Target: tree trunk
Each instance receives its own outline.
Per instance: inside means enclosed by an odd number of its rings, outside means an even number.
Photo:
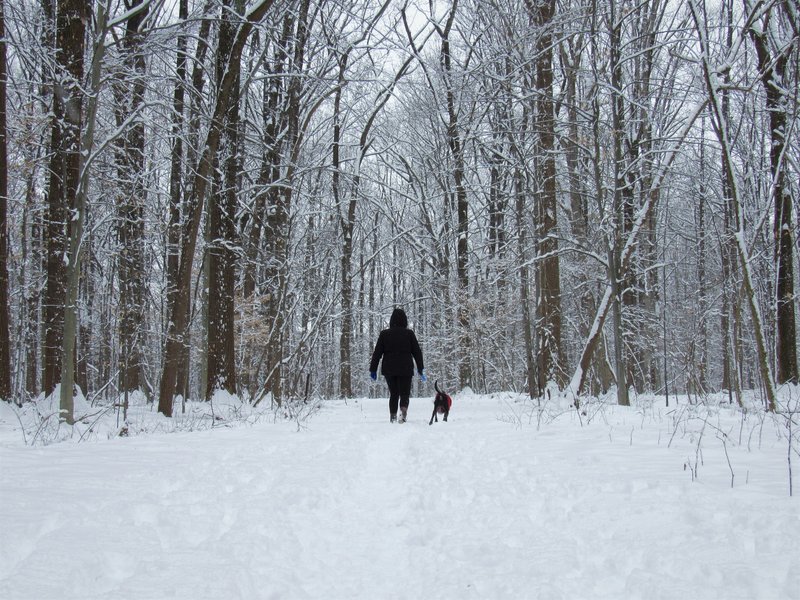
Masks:
[[[338,81],[334,96],[333,111],[332,169],[332,189],[334,202],[339,218],[343,238],[340,262],[341,284],[342,321],[339,344],[340,358],[340,366],[339,397],[348,398],[352,396],[351,358],[352,302],[352,289],[350,267],[352,248],[352,229],[354,218],[350,218],[350,210],[343,219],[340,208],[343,202],[341,155],[341,142],[342,120],[341,102],[346,82],[345,76],[349,57],[349,50],[337,58],[338,66]],[[355,200],[351,199],[348,204],[355,208]]]
[[[6,67],[7,57],[5,30],[5,0],[0,0],[0,400],[11,401],[12,390],[11,373],[11,358],[9,308],[8,235],[7,201],[8,189],[7,132],[6,105],[7,73]]]
[[[165,306],[168,314],[175,301],[182,228],[182,210],[184,191],[184,167],[185,95],[187,83],[187,38],[188,0],[179,0],[179,19],[182,26],[177,38],[176,59],[176,78],[173,99],[171,138],[169,193],[169,217],[167,227],[165,264],[166,268],[165,288],[167,301]],[[178,376],[176,393],[186,396],[185,377]],[[207,45],[202,30],[198,40],[198,52],[205,52]],[[207,27],[207,18],[200,27]],[[186,358],[188,364],[188,353],[184,353]],[[189,369],[187,365],[183,370]]]
[[[445,27],[436,26],[441,42],[440,58],[443,69],[442,73],[444,80],[448,121],[446,136],[453,163],[452,175],[456,204],[457,225],[456,230],[456,252],[457,306],[458,334],[457,338],[459,378],[461,388],[472,385],[470,318],[470,312],[468,304],[469,292],[468,251],[468,213],[469,209],[465,183],[465,164],[463,144],[459,128],[459,120],[456,105],[456,92],[454,88],[451,49],[449,36],[454,22],[459,0],[453,0]]]
[[[86,3],[81,0],[65,0],[58,3],[54,73],[52,82],[54,87],[51,132],[51,154],[46,227],[47,279],[44,301],[44,330],[43,383],[46,395],[51,395],[61,378],[64,340],[65,299],[67,295],[67,265],[65,259],[69,251],[69,238],[70,210],[74,208],[80,174],[80,145],[82,109],[83,102],[81,87],[83,80]]]
[[[206,399],[210,400],[216,390],[224,390],[232,394],[236,394],[236,377],[234,327],[234,287],[236,271],[236,254],[234,249],[238,244],[235,227],[237,202],[236,193],[240,168],[238,156],[239,148],[238,132],[239,126],[240,80],[237,75],[232,85],[224,121],[222,137],[217,160],[221,169],[221,185],[210,198],[208,224],[211,237],[208,250],[208,314]],[[220,85],[225,64],[225,57],[229,56],[235,30],[234,17],[242,10],[241,3],[233,7],[227,1],[223,7],[223,17],[220,22],[219,45],[217,55],[217,85]]]
[[[93,149],[98,98],[102,84],[101,74],[105,45],[107,15],[103,3],[98,5],[94,21],[97,28],[90,69],[89,89],[85,125],[82,131],[79,125],[80,137],[76,169],[78,177],[72,209],[74,214],[69,223],[69,249],[67,271],[67,290],[65,301],[62,355],[63,359],[60,381],[60,416],[69,424],[74,424],[74,391],[78,318],[77,304],[82,265],[82,255],[84,248],[84,226],[88,207],[89,175],[88,162]],[[74,13],[73,29],[66,33],[72,33],[73,55],[83,55],[85,24],[90,17],[88,4],[80,2]],[[75,94],[75,104],[68,104],[68,110],[75,110],[79,116],[82,108],[82,96]]]
[[[24,304],[23,320],[20,324],[22,331],[21,338],[24,343],[25,364],[24,391],[33,396],[39,394],[39,351],[40,343],[39,336],[41,291],[38,283],[43,276],[42,261],[43,257],[41,233],[43,229],[41,211],[37,209],[35,185],[35,170],[32,170],[26,186],[26,194],[22,225],[23,238],[21,242],[22,250],[22,264],[30,265],[20,273],[20,287],[26,290]]]
[[[756,49],[759,71],[766,98],[766,108],[769,116],[770,140],[770,165],[772,180],[774,258],[777,282],[775,286],[776,328],[775,344],[777,369],[776,378],[778,383],[798,383],[797,334],[795,319],[794,274],[794,258],[792,238],[793,224],[791,187],[787,181],[784,155],[786,150],[787,118],[787,107],[783,98],[789,88],[786,70],[793,47],[799,43],[796,30],[793,36],[787,36],[791,40],[784,48],[772,48],[770,42],[775,37],[768,35],[767,27],[780,29],[777,24],[764,25],[764,29],[758,29],[754,22],[749,30]],[[782,17],[781,7],[774,7],[767,18],[776,21]]]
[[[88,318],[79,319],[77,334],[77,341],[75,351],[75,384],[85,395],[89,393],[89,363],[92,359],[92,320]],[[95,298],[94,271],[92,263],[92,246],[93,242],[91,232],[92,226],[91,213],[87,212],[84,227],[85,232],[81,244],[82,248],[81,257],[81,271],[79,276],[78,303],[86,306]]]
[[[621,22],[617,22],[616,0],[610,0],[610,19],[611,37],[610,58],[612,97],[612,116],[614,163],[614,173],[613,212],[612,216],[613,228],[609,250],[609,276],[612,294],[615,368],[618,404],[628,406],[630,402],[628,393],[627,370],[625,363],[624,334],[621,312],[623,303],[621,284],[624,280],[627,269],[623,267],[620,256],[625,218],[624,212],[627,186],[623,151],[624,109],[622,94],[622,70],[620,54],[621,48],[620,32]]]
[[[186,151],[187,172],[196,174],[200,160],[201,151],[198,147],[199,143],[201,114],[204,110],[202,101],[206,80],[206,57],[210,48],[208,43],[213,19],[211,13],[217,0],[206,0],[198,34],[191,80],[191,89],[188,125]],[[170,255],[173,264],[168,264],[167,291],[167,315],[172,315],[179,300],[178,293],[181,252],[191,233],[191,207],[206,200],[195,198],[195,186],[188,186],[184,180],[180,187],[181,197],[175,198],[171,197],[170,218],[170,234],[176,245]],[[189,396],[191,343],[188,329],[181,342],[182,346],[176,360],[175,387],[174,393],[182,398],[184,402]],[[188,324],[190,319],[191,304],[188,300],[180,307],[187,313],[183,317]],[[187,292],[187,299],[191,292],[191,287]],[[173,122],[173,132],[176,126]]]
[[[698,239],[697,250],[698,309],[699,317],[696,356],[696,383],[695,392],[704,394],[707,390],[707,353],[708,339],[706,317],[708,305],[707,297],[706,254],[706,198],[707,194],[705,180],[705,151],[704,128],[700,143],[700,184],[698,196],[697,219],[697,235]]]
[[[145,78],[144,39],[140,29],[149,9],[145,6],[127,20],[125,34],[122,44],[125,71],[114,85],[117,125],[124,132],[117,141],[118,186],[119,292],[119,329],[121,361],[119,391],[123,393],[139,390],[143,381],[141,348],[144,342],[145,310],[144,207],[146,202],[145,173],[145,122],[137,116],[144,104]],[[143,0],[135,0],[130,8],[142,6]]]
[[[537,367],[535,359],[531,318],[528,263],[527,250],[528,245],[527,238],[527,227],[525,221],[525,191],[524,178],[521,167],[516,167],[515,172],[516,222],[518,245],[518,257],[520,268],[520,308],[524,342],[526,377],[526,383],[529,395],[532,398],[541,396],[537,374]]]
[[[739,287],[736,265],[736,255],[734,239],[734,224],[735,219],[731,186],[724,163],[723,162],[721,183],[724,206],[724,224],[721,245],[721,259],[723,288],[722,293],[721,326],[723,360],[722,389],[727,390],[730,404],[732,404],[734,395],[739,406],[743,406],[738,366],[738,324],[740,323],[737,298],[738,294],[733,291]],[[727,17],[725,34],[727,48],[732,47],[733,25],[733,0],[726,0],[723,9]],[[719,92],[720,109],[723,119],[727,122],[729,118],[730,96],[726,86]],[[730,80],[729,74],[725,72],[723,82],[727,84]]]
[[[548,0],[534,4],[531,0],[525,0],[529,16],[539,29],[536,47],[536,81],[537,97],[536,124],[538,132],[538,149],[541,165],[539,198],[537,204],[537,260],[538,268],[537,329],[539,368],[539,389],[544,390],[549,382],[555,382],[560,388],[564,382],[564,372],[561,339],[561,309],[560,268],[557,237],[557,212],[555,122],[553,95],[553,38],[551,29],[555,14],[555,0]]]
[[[267,319],[270,326],[271,334],[266,352],[266,379],[264,389],[270,392],[275,403],[282,404],[284,395],[283,366],[285,357],[286,323],[286,302],[289,266],[290,217],[292,208],[294,181],[298,157],[300,133],[302,78],[304,66],[305,47],[308,35],[307,27],[309,0],[303,0],[297,12],[287,13],[284,19],[283,32],[280,45],[276,52],[276,81],[275,86],[276,114],[269,115],[276,125],[268,135],[274,135],[271,181],[274,185],[269,194],[269,216],[267,221],[268,263],[266,278],[268,284]],[[287,82],[284,86],[279,80],[287,75]]]

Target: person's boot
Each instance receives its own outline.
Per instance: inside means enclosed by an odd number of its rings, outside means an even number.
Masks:
[[[407,420],[407,407],[401,407],[401,412],[399,420],[400,423],[405,423]]]
[[[396,413],[390,413],[390,423],[393,423],[397,421],[397,417]]]

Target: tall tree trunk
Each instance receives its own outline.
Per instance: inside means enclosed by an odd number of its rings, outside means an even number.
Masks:
[[[734,236],[735,232],[734,227],[735,216],[733,210],[734,203],[730,181],[723,160],[721,186],[724,206],[723,231],[720,250],[723,282],[721,316],[722,356],[723,363],[722,382],[722,389],[727,390],[730,404],[732,404],[734,395],[739,406],[743,406],[740,381],[738,374],[738,335],[734,332],[738,331],[739,317],[737,295],[735,291],[739,286],[737,274]],[[732,46],[733,28],[733,0],[725,0],[722,9],[727,20],[725,32],[727,49]],[[729,119],[730,94],[726,84],[719,93],[720,110],[723,118],[727,123]],[[731,81],[727,71],[723,76],[723,82],[727,84]]]
[[[81,88],[83,81],[85,22],[86,3],[81,0],[65,0],[57,5],[55,41],[55,61],[53,77],[53,101],[51,135],[51,152],[46,231],[47,278],[43,308],[44,313],[43,383],[45,394],[51,394],[61,379],[63,342],[64,337],[65,299],[67,295],[67,265],[70,213],[74,206],[80,173],[80,142],[83,102]]]
[[[333,136],[331,152],[332,170],[332,190],[334,202],[342,230],[343,240],[340,264],[342,293],[341,298],[343,314],[339,344],[340,356],[340,372],[339,397],[348,398],[352,396],[351,371],[351,342],[352,316],[349,312],[352,304],[352,290],[349,265],[352,251],[352,232],[349,214],[343,219],[340,208],[343,202],[341,153],[342,117],[341,103],[346,83],[346,72],[350,51],[349,49],[337,58],[338,66],[338,78],[333,105]],[[355,203],[351,202],[354,208]]]
[[[797,330],[795,321],[794,260],[792,237],[793,225],[791,188],[786,177],[785,160],[787,125],[787,101],[784,97],[790,88],[786,70],[795,47],[799,44],[797,31],[792,35],[787,33],[788,43],[783,47],[773,48],[774,32],[781,29],[777,23],[768,22],[781,20],[783,12],[781,7],[775,6],[768,14],[761,29],[758,23],[752,23],[749,30],[756,49],[759,71],[766,98],[766,106],[769,117],[770,141],[770,165],[772,180],[774,258],[777,282],[775,286],[776,328],[775,342],[777,372],[776,379],[779,384],[789,382],[798,384],[797,341]],[[774,30],[772,36],[768,29]]]
[[[122,44],[125,71],[114,85],[117,125],[124,132],[117,141],[118,186],[119,292],[119,332],[121,361],[119,391],[123,393],[139,390],[143,382],[141,349],[144,340],[145,310],[144,207],[146,202],[144,149],[145,145],[145,125],[139,114],[144,103],[145,77],[144,38],[140,30],[149,10],[145,5],[127,20],[125,34]],[[130,5],[131,9],[143,6],[143,0],[135,0]]]
[[[96,364],[100,360],[93,360],[93,330],[94,320],[90,318],[84,318],[79,321],[78,332],[78,341],[76,351],[75,384],[87,396],[90,392],[91,381],[89,364]],[[81,271],[78,296],[80,302],[85,306],[89,306],[96,297],[96,289],[95,266],[98,262],[93,260],[92,217],[91,213],[87,211],[85,228],[86,232],[82,242],[83,249],[81,263]]]
[[[657,161],[654,144],[653,127],[654,116],[650,107],[658,102],[658,92],[651,83],[657,60],[664,63],[664,58],[659,53],[659,34],[666,2],[654,0],[636,7],[634,19],[634,53],[633,61],[635,76],[633,106],[634,141],[630,144],[630,164],[635,166],[631,171],[631,180],[629,185],[633,190],[638,183],[639,196],[636,208],[644,204],[644,195],[654,195],[656,207],[662,191],[653,185],[654,172]],[[633,297],[639,317],[634,327],[635,337],[631,346],[633,360],[627,360],[629,371],[629,381],[633,381],[638,391],[651,391],[658,388],[659,371],[655,355],[655,345],[646,341],[657,338],[656,327],[658,320],[656,309],[659,298],[658,270],[655,266],[658,260],[657,215],[654,210],[650,216],[642,238],[636,275],[632,277],[637,287]]]
[[[210,400],[216,390],[224,390],[232,394],[236,394],[236,376],[234,332],[234,289],[236,269],[236,254],[234,248],[238,244],[235,227],[237,200],[236,194],[239,172],[239,144],[238,135],[239,125],[240,79],[237,75],[232,85],[224,121],[222,137],[217,159],[221,169],[221,186],[209,199],[209,218],[210,242],[208,250],[208,318],[206,399]],[[220,22],[219,45],[217,56],[217,85],[220,85],[226,58],[229,54],[236,28],[234,20],[243,8],[239,1],[235,7],[229,0],[223,7],[223,16]]]
[[[175,113],[177,119],[173,123],[173,134],[187,138],[186,149],[187,179],[192,174],[196,174],[201,152],[198,148],[203,95],[205,86],[206,58],[210,48],[208,43],[213,19],[211,14],[217,0],[206,0],[198,33],[191,79],[190,107],[188,121],[188,131],[182,133],[179,114]],[[170,251],[168,257],[168,263],[166,287],[167,291],[167,317],[178,310],[181,252],[191,233],[191,209],[196,203],[205,201],[195,197],[195,187],[189,185],[179,176],[180,185],[171,190],[170,204],[169,237]],[[189,395],[190,353],[190,342],[189,333],[187,329],[175,366],[175,388],[173,393],[186,400]],[[187,313],[182,318],[189,324],[191,305],[188,300],[180,307]],[[173,147],[172,161],[181,159]],[[173,162],[172,167],[183,170],[182,164]],[[187,299],[191,292],[190,288],[187,292]],[[168,320],[168,331],[171,324]],[[171,175],[171,182],[175,177]]]
[[[534,355],[533,332],[533,326],[531,322],[530,293],[530,282],[527,252],[528,245],[527,238],[527,227],[525,221],[525,188],[524,177],[521,167],[516,167],[515,172],[515,208],[518,245],[518,259],[520,267],[520,306],[523,334],[525,356],[526,380],[529,396],[532,398],[541,396],[537,374],[537,367]]]
[[[452,176],[456,206],[456,261],[458,328],[457,345],[458,349],[459,383],[462,388],[472,385],[471,344],[470,326],[471,322],[469,305],[468,236],[468,216],[469,208],[465,183],[465,163],[463,143],[461,137],[458,112],[456,105],[456,96],[450,39],[450,35],[458,7],[458,0],[453,0],[444,29],[435,24],[441,42],[440,59],[442,64],[445,89],[447,117],[447,142],[453,162]]]
[[[78,319],[77,303],[82,266],[82,254],[85,246],[84,229],[88,207],[89,177],[88,162],[93,150],[95,125],[100,90],[102,85],[101,72],[106,44],[105,45],[107,15],[104,4],[99,3],[94,20],[96,27],[96,36],[91,59],[85,125],[78,128],[80,135],[77,164],[78,179],[72,206],[73,215],[69,224],[69,252],[67,256],[67,291],[65,300],[60,398],[60,417],[69,424],[74,423],[74,392]],[[78,30],[69,31],[73,34],[71,43],[76,45],[74,53],[83,55],[85,25],[91,16],[88,4],[80,3],[83,7],[78,7],[74,15],[81,25],[73,24]],[[78,94],[76,105],[68,105],[70,110],[75,110],[80,114],[82,107],[82,96]]]
[[[7,198],[8,192],[7,131],[6,106],[7,72],[7,56],[5,32],[5,0],[0,0],[0,400],[11,401],[12,390],[11,373],[11,358],[9,308],[8,238]]]
[[[178,35],[176,45],[176,79],[174,84],[171,135],[169,194],[169,217],[167,227],[166,254],[165,260],[166,268],[166,276],[165,285],[167,301],[166,306],[168,313],[174,304],[176,290],[182,227],[182,208],[184,191],[184,174],[185,93],[187,84],[187,38],[188,0],[179,0],[179,17],[181,29]],[[186,379],[179,376],[176,393],[185,396],[186,390],[181,380]],[[207,46],[202,35],[198,39],[198,52],[205,52]],[[207,18],[201,27],[207,26]]]
[[[530,0],[526,0],[526,6],[531,19],[539,29],[536,47],[536,85],[537,93],[536,121],[541,170],[540,181],[541,186],[537,206],[537,253],[538,271],[537,328],[539,370],[539,389],[543,391],[549,382],[554,382],[561,387],[564,381],[564,370],[561,339],[561,308],[560,269],[557,237],[557,217],[555,123],[553,95],[553,37],[551,28],[555,15],[555,0],[545,0],[535,4]]]
[[[289,264],[290,217],[292,208],[294,182],[299,152],[302,80],[308,34],[307,25],[310,0],[301,0],[298,10],[287,13],[284,18],[281,42],[276,52],[276,78],[286,77],[287,82],[285,86],[277,80],[274,87],[276,114],[269,115],[275,126],[268,131],[268,136],[273,136],[270,182],[274,185],[269,194],[269,216],[267,221],[268,263],[266,278],[269,288],[269,298],[267,304],[267,319],[270,324],[271,334],[266,352],[266,366],[267,374],[264,389],[270,392],[274,402],[281,404],[284,396],[283,367],[285,355],[286,324],[286,306]]]
[[[21,337],[24,343],[25,361],[24,391],[33,396],[39,394],[39,359],[40,307],[41,295],[39,282],[43,276],[42,261],[43,257],[41,233],[43,229],[41,212],[37,207],[35,185],[35,170],[31,170],[26,187],[25,207],[22,225],[23,237],[21,241],[22,251],[22,264],[30,266],[20,273],[20,288],[26,290],[23,311],[24,319],[20,324],[22,331]]]
[[[706,255],[706,199],[707,193],[705,179],[706,174],[705,165],[705,128],[701,128],[702,133],[700,143],[700,182],[698,194],[697,219],[697,270],[698,292],[698,311],[699,315],[697,347],[695,353],[696,373],[696,393],[705,393],[707,386],[707,352],[708,340],[706,316],[708,307],[707,294]]]
[[[624,119],[624,105],[622,95],[621,41],[620,37],[621,19],[617,20],[617,0],[610,1],[610,57],[612,100],[612,114],[614,165],[614,183],[612,218],[613,225],[609,253],[609,271],[613,308],[614,352],[618,404],[628,406],[630,402],[628,393],[627,370],[625,363],[624,334],[622,319],[622,285],[626,271],[622,266],[621,253],[625,218],[624,214],[626,198],[625,191],[628,187],[625,174],[623,143]]]

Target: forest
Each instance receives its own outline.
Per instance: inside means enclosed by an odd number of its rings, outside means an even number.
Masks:
[[[102,406],[142,395],[169,418],[185,399],[206,400],[220,390],[256,405],[369,395],[368,356],[393,307],[403,306],[424,350],[427,373],[450,389],[566,395],[578,404],[582,396],[610,393],[624,406],[640,393],[687,395],[692,403],[722,391],[732,405],[742,404],[742,391],[755,390],[765,410],[776,410],[783,384],[798,383],[797,329],[800,186],[800,10],[795,0],[24,0],[0,0],[0,398],[19,404],[58,393],[63,420],[70,424],[77,393]]]

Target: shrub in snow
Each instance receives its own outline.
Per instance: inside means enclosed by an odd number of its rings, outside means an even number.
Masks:
[[[49,397],[42,395],[19,406],[8,403],[0,403],[0,440],[11,444],[21,442],[26,445],[46,445],[68,441],[75,442],[141,435],[205,430],[217,427],[244,426],[266,421],[291,420],[299,426],[319,409],[320,402],[284,402],[280,407],[263,402],[255,408],[245,400],[224,391],[217,391],[210,402],[185,401],[177,402],[172,419],[157,412],[157,405],[140,392],[135,392],[106,403],[90,403],[80,392],[75,398],[75,423],[71,427],[59,419],[59,388]]]

